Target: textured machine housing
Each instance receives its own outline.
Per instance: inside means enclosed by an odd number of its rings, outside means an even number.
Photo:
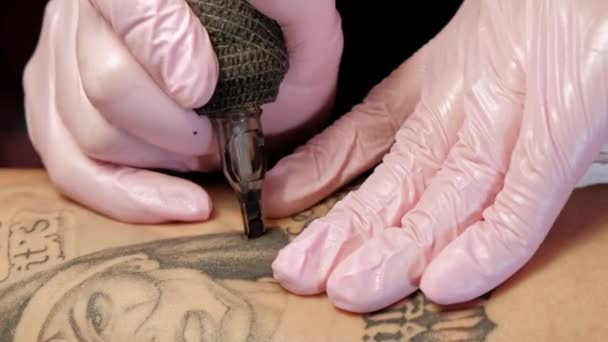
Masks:
[[[216,116],[225,116],[248,107],[258,107],[266,103],[273,102],[277,97],[280,85],[288,69],[288,57],[283,35],[278,24],[258,11],[246,0],[187,0],[190,6],[208,32],[213,46],[219,61],[219,80],[212,98],[205,106],[196,109],[197,113],[211,117]]]

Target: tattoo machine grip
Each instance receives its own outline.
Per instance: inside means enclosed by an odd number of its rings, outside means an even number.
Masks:
[[[224,174],[238,195],[243,217],[245,233],[250,239],[264,234],[263,213],[261,199],[262,183],[266,168],[266,158],[264,148],[264,138],[260,121],[261,105],[275,101],[279,91],[279,87],[288,69],[288,55],[281,29],[278,24],[258,11],[246,0],[187,0],[191,8],[208,32],[219,62],[219,80],[211,100],[204,106],[195,110],[198,114],[208,116],[213,123],[215,133],[219,142]]]

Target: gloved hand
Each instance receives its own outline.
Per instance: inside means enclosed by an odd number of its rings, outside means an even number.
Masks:
[[[294,204],[283,213],[311,204],[377,162],[396,138],[388,154],[361,187],[336,204],[328,215],[311,223],[291,244],[282,250],[273,264],[275,278],[287,289],[298,294],[316,294],[324,291],[337,307],[354,312],[374,311],[394,303],[420,288],[431,300],[444,305],[473,299],[496,287],[526,263],[537,250],[569,196],[608,138],[608,2],[599,0],[534,0],[502,1],[466,0],[457,14],[439,35],[371,91],[365,102],[291,156],[280,162],[268,177],[269,186],[281,186],[284,191],[270,194],[276,201]]]
[[[197,116],[191,109],[204,105],[212,97],[218,77],[218,62],[207,33],[184,0],[90,0],[51,0],[47,6],[39,43],[24,73],[24,84],[27,122],[30,138],[41,157],[52,181],[64,194],[102,213],[124,221],[146,223],[174,220],[188,221],[207,219],[213,206],[208,194],[198,186],[186,180],[143,169],[166,169],[184,171],[218,169],[219,156],[208,118]],[[290,69],[286,75],[276,102],[263,108],[262,127],[268,135],[279,134],[327,112],[333,98],[342,46],[340,19],[333,0],[318,0],[303,2],[264,0],[254,0],[254,5],[282,26],[289,52]]]

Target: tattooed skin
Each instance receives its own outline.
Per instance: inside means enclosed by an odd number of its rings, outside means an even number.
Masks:
[[[237,233],[215,234],[192,238],[173,239],[123,248],[113,249],[78,258],[50,271],[39,273],[0,292],[0,341],[137,341],[226,341],[269,340],[281,315],[286,294],[269,281],[271,274],[270,265],[278,250],[288,242],[287,237],[281,230],[273,229],[262,238],[250,241]],[[256,301],[254,293],[266,291],[264,301]]]
[[[366,331],[362,341],[485,341],[487,337],[496,326],[488,317],[483,304],[486,300],[482,300],[475,303],[468,303],[465,307],[453,308],[442,308],[429,302],[422,293],[418,292],[401,303],[380,311],[363,316]]]
[[[0,341],[32,342],[91,341],[167,341],[188,342],[211,341],[264,341],[277,340],[281,329],[291,310],[299,311],[298,307],[288,305],[291,296],[273,281],[271,265],[279,250],[317,218],[322,215],[357,185],[338,192],[313,208],[282,221],[261,238],[249,240],[240,233],[224,233],[169,239],[104,250],[64,261],[61,246],[61,233],[53,217],[35,210],[22,213],[11,224],[22,235],[10,239],[10,248],[14,250],[8,264],[16,272],[19,267],[36,267],[35,261],[44,261],[42,253],[35,252],[46,247],[45,255],[52,261],[46,268],[26,278],[0,288]],[[484,341],[497,325],[489,319],[484,308],[485,299],[460,308],[441,308],[428,302],[421,293],[417,293],[404,301],[384,310],[359,317],[361,341]],[[347,317],[344,313],[332,308],[329,313],[335,317]],[[313,313],[311,322],[297,321],[297,325],[315,325]],[[11,226],[1,221],[0,227]]]

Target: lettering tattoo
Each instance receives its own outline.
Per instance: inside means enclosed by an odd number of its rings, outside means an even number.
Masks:
[[[30,342],[93,341],[255,341],[272,340],[291,309],[298,312],[301,308],[287,306],[288,294],[273,281],[271,264],[279,250],[314,220],[321,216],[357,185],[353,185],[335,194],[313,208],[282,222],[280,227],[271,228],[265,236],[250,241],[240,233],[225,233],[164,240],[104,250],[69,260],[64,257],[61,236],[61,215],[30,210],[18,213],[7,223],[0,224],[0,232],[10,238],[0,241],[0,257],[9,261],[10,272],[39,271],[0,288],[0,341]],[[419,293],[392,307],[360,317],[362,341],[483,341],[496,326],[486,315],[483,300],[473,306],[452,310],[444,310],[434,306]],[[292,324],[315,324],[315,315],[310,315],[311,322],[298,321]],[[336,310],[332,314],[343,315]]]
[[[66,221],[62,212],[49,212],[27,209],[16,213],[7,224],[0,223],[0,282],[5,281],[13,274],[32,272],[45,269],[50,265],[56,265],[61,263],[65,260],[64,247],[64,238],[61,225]]]
[[[488,318],[483,305],[485,300],[469,304],[465,308],[453,309],[442,308],[427,301],[422,293],[418,292],[401,303],[374,313],[363,315],[363,319],[365,323],[365,333],[362,341],[414,341],[418,342],[435,341],[485,341],[487,337],[497,325]]]

